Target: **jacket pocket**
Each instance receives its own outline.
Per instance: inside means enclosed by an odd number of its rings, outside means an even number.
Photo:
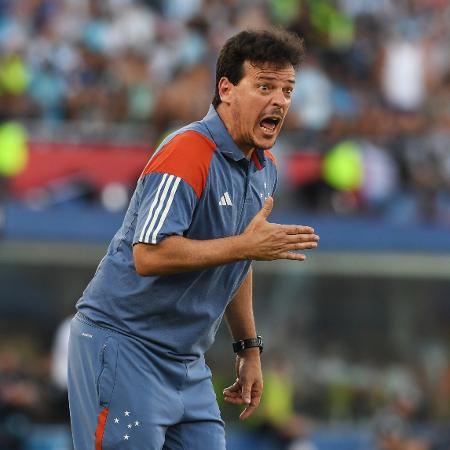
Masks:
[[[103,407],[109,407],[115,385],[119,352],[119,343],[112,337],[108,337],[105,341],[101,349],[99,357],[100,357],[100,368],[97,380],[97,396],[99,405]]]

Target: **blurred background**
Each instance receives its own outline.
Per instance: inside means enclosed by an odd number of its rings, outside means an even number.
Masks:
[[[321,237],[320,248],[303,264],[284,262],[255,264],[255,313],[266,344],[264,355],[265,391],[259,412],[246,424],[238,424],[238,409],[220,404],[227,426],[228,450],[446,450],[450,449],[450,3],[445,0],[0,0],[0,450],[71,450],[66,399],[65,359],[67,340],[67,320],[120,223],[140,171],[160,140],[171,130],[205,115],[213,95],[215,59],[226,38],[243,29],[280,25],[304,37],[308,55],[298,75],[291,111],[274,151],[278,160],[279,180],[272,221],[313,225]],[[220,391],[234,379],[232,354],[227,330],[223,326],[209,356],[220,403]]]

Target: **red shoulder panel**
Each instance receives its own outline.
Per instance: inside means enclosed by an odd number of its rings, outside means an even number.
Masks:
[[[144,169],[142,176],[146,175],[153,172],[167,173],[181,178],[192,187],[198,198],[201,196],[206,183],[212,157],[216,147],[213,141],[200,133],[195,131],[187,131],[176,136],[171,140],[152,158]]]
[[[264,153],[265,157],[271,160],[275,166],[277,166],[277,162],[275,157],[271,151],[269,150],[264,150]]]

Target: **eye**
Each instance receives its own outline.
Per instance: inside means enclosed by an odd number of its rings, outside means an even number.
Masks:
[[[265,93],[269,91],[269,86],[266,84],[262,84],[258,86],[258,88],[260,91]]]
[[[293,93],[293,89],[291,88],[287,88],[283,90],[285,91],[284,92],[287,97],[291,97],[292,93]]]

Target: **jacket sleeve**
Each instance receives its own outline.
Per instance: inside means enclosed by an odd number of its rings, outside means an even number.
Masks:
[[[207,184],[210,166],[215,149],[215,144],[203,135],[194,131],[186,131],[172,137],[157,150],[145,168],[140,179],[140,197],[138,201],[138,215],[133,244],[140,242],[150,244],[156,244],[166,237],[172,235],[183,235],[189,229],[195,209]]]
[[[148,174],[141,180],[142,184],[142,189],[133,244],[140,242],[141,243],[156,244],[166,237],[172,235],[183,235],[189,227],[192,220],[193,213],[198,200],[191,186],[180,177],[172,174],[158,172]]]

